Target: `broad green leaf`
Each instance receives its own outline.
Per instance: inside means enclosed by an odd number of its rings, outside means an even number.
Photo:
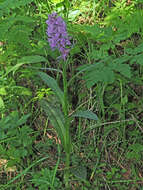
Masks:
[[[50,76],[47,74],[43,72],[38,72],[38,74],[41,78],[48,86],[48,88],[49,86],[58,98],[60,101],[63,106],[64,104],[64,95],[62,91],[58,85],[55,79]]]
[[[45,57],[37,55],[32,55],[34,56],[26,56],[18,60],[18,63],[21,64],[25,64],[34,63],[47,62],[47,59]]]
[[[66,141],[66,130],[64,124],[64,116],[60,110],[59,108],[55,107],[55,105],[51,105],[53,104],[44,100],[41,100],[40,103],[41,106],[45,112],[49,119],[51,123],[55,129],[64,147],[66,147],[65,143]]]
[[[18,63],[14,66],[13,66],[8,69],[7,70],[5,76],[11,72],[12,72],[16,73],[14,72],[20,68],[18,67],[20,67],[25,64],[29,64],[42,62],[46,62],[47,61],[43,56],[35,55],[33,56],[26,56],[18,60]]]
[[[76,117],[80,117],[88,119],[96,120],[97,122],[98,118],[97,115],[93,113],[93,112],[89,110],[84,110],[86,111],[78,111],[71,116]]]

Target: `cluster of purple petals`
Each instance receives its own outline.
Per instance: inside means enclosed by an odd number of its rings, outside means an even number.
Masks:
[[[57,47],[61,54],[61,56],[65,61],[69,52],[70,51],[68,47],[72,44],[71,43],[68,36],[66,28],[66,25],[62,18],[63,17],[58,16],[57,13],[53,13],[49,15],[48,16],[48,20],[46,22],[47,26],[48,24],[47,32],[46,32],[48,36],[48,41],[50,45],[50,46],[54,51]]]

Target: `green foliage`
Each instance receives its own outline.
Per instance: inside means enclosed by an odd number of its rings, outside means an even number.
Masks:
[[[82,166],[78,166],[78,167],[73,169],[72,172],[76,177],[82,181],[85,181],[87,178],[87,169],[86,168]]]
[[[11,11],[11,9],[21,8],[19,7],[24,6],[32,2],[34,0],[5,0],[5,1],[0,3],[0,16],[3,16],[5,14],[9,14]]]
[[[84,73],[84,78],[86,81],[88,88],[92,87],[94,85],[99,82],[101,82],[109,84],[114,82],[115,80],[115,75],[117,72],[123,75],[124,77],[131,78],[131,75],[130,66],[126,64],[123,64],[121,59],[114,59],[111,57],[107,57],[101,61],[98,62],[90,65],[81,66],[78,70],[83,71]]]
[[[97,122],[98,118],[97,115],[92,112],[92,111],[87,110],[85,111],[78,111],[71,116],[75,117],[79,117],[89,119],[96,120]]]
[[[51,184],[53,178],[54,172],[54,171],[47,168],[44,169],[41,170],[41,171],[34,174],[33,174],[31,182],[34,183],[34,188],[38,188],[40,190],[44,190],[48,188],[48,189],[50,188],[52,190],[61,189],[61,183],[59,179],[57,178],[55,178],[53,186],[52,183]]]
[[[66,189],[64,182],[63,172],[70,168],[71,174],[67,178],[69,177],[69,185],[71,189],[83,190],[90,189],[115,189],[119,190],[134,189],[141,189],[142,163],[143,154],[142,127],[142,108],[143,94],[142,90],[143,68],[143,0],[134,0],[130,1],[124,0],[109,1],[105,0],[100,1],[82,0],[84,1],[40,0],[0,0],[0,189],[5,189],[9,190],[16,189],[25,189],[29,190],[40,189]],[[67,28],[73,44],[67,64],[67,68],[60,64],[57,59],[58,53],[51,50],[48,43],[46,35],[46,21],[48,13],[56,12],[66,20]],[[64,146],[59,155],[60,142]],[[71,164],[69,164],[69,155],[71,154]],[[16,170],[12,171],[12,166],[16,166]],[[7,162],[7,165],[2,164],[3,160]],[[8,173],[7,166],[11,169]],[[67,72],[65,76],[65,69]]]
[[[131,145],[130,144],[129,149],[130,150],[127,154],[126,156],[129,160],[130,159],[140,160],[142,156],[143,146],[142,144],[136,143]]]
[[[0,120],[0,125],[1,129],[0,140],[1,143],[0,148],[1,155],[3,155],[3,159],[4,158],[9,160],[9,165],[12,165],[16,163],[20,163],[22,161],[21,159],[28,155],[32,154],[32,144],[34,139],[34,135],[31,139],[30,135],[32,134],[33,130],[25,124],[27,120],[30,116],[30,114],[25,115],[21,117],[20,118],[18,112],[12,112],[10,115]]]
[[[4,42],[5,44],[5,48],[7,49],[6,53],[4,50],[2,55],[0,55],[0,59],[1,59],[5,62],[7,61],[8,57],[21,55],[24,53],[22,52],[28,53],[32,48],[30,41],[33,29],[34,29],[35,19],[27,15],[23,15],[23,13],[19,11],[23,5],[24,6],[25,6],[32,2],[31,0],[17,1],[12,1],[14,0],[7,1],[7,0],[0,4],[0,13],[1,17],[0,20],[0,41]],[[14,11],[14,12],[11,16],[11,12]]]
[[[68,139],[66,139],[66,134],[65,121],[64,116],[63,114],[57,106],[55,106],[55,102],[47,102],[43,100],[41,100],[41,106],[44,110],[46,114],[49,118],[53,126],[54,127],[55,127],[57,134],[58,134],[61,141],[66,151],[67,149],[67,144],[65,143],[68,143],[68,147],[70,150],[70,145],[68,141]]]
[[[38,74],[41,78],[53,91],[59,100],[62,105],[64,105],[64,95],[62,91],[59,87],[55,79],[46,74],[42,72],[39,72]]]
[[[25,56],[20,59],[17,60],[17,64],[13,66],[7,68],[6,71],[5,75],[4,76],[8,75],[10,72],[13,72],[13,75],[22,65],[26,64],[30,64],[35,63],[33,64],[41,62],[46,62],[47,60],[42,56],[36,55],[32,55],[34,56]]]
[[[0,94],[1,104],[0,109],[1,113],[0,116],[1,118],[2,114],[9,110],[9,109],[14,110],[18,109],[18,107],[22,108],[21,107],[19,104],[20,99],[23,98],[29,97],[29,99],[32,95],[32,93],[30,89],[23,86],[17,85],[15,80],[14,79],[7,76],[1,75],[0,82]]]

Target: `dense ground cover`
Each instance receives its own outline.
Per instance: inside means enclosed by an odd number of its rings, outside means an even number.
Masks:
[[[94,0],[72,1],[64,0],[0,0],[0,189],[15,190],[58,190],[62,189],[81,190],[143,190],[143,128],[142,124],[143,106],[143,0],[137,0]],[[71,50],[65,60],[58,57],[66,50],[51,49],[46,32],[48,15],[54,12],[63,18],[67,28],[67,33],[71,44],[67,48]],[[60,19],[60,23],[64,25]]]

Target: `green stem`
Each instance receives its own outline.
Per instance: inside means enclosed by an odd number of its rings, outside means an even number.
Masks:
[[[64,175],[65,179],[65,184],[68,189],[69,174],[70,158],[70,152],[71,146],[70,139],[69,128],[70,124],[68,115],[69,109],[68,94],[68,90],[67,75],[66,71],[67,65],[67,63],[65,62],[61,63],[63,64],[63,80],[64,96],[64,102],[63,109],[65,120],[65,126],[66,132],[65,141],[65,145],[64,149],[65,147],[66,157],[66,161],[65,165],[66,163],[65,177]]]
[[[67,119],[68,113],[68,96],[67,83],[67,79],[66,68],[66,64],[67,63],[63,62],[63,81],[64,95],[64,103],[63,108],[64,114],[66,117]]]
[[[66,168],[64,176],[65,180],[65,185],[67,190],[69,186],[69,172],[70,158],[70,153],[67,152],[66,155],[66,161],[65,165],[66,163]]]

